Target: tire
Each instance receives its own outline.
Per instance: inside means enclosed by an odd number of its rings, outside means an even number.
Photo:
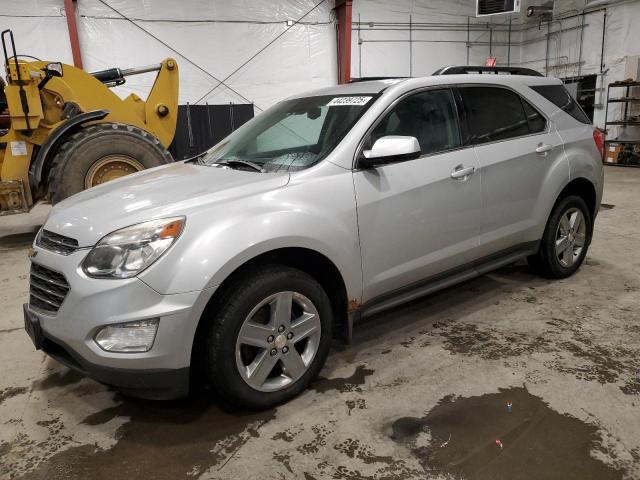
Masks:
[[[559,200],[552,211],[548,220],[538,253],[528,258],[529,264],[535,272],[549,278],[559,279],[568,277],[575,273],[583,262],[592,238],[593,219],[585,201],[580,196],[570,195]],[[564,243],[560,243],[565,236],[564,231],[571,222],[570,218],[578,220],[575,230]],[[578,254],[577,247],[581,247]],[[573,238],[573,247],[570,245]],[[555,248],[558,241],[558,250]],[[571,246],[571,252],[567,249]],[[578,214],[574,218],[574,213]]]
[[[95,183],[86,184],[89,177],[96,178],[95,168],[112,158],[112,165],[117,165],[120,169],[117,174],[125,174],[166,164],[174,161],[169,153],[153,135],[141,129],[128,125],[113,123],[102,123],[86,127],[66,138],[54,156],[49,173],[49,191],[52,203],[55,204]]]
[[[267,409],[283,403],[301,393],[318,375],[326,360],[331,343],[333,322],[331,303],[326,293],[317,281],[302,271],[293,268],[277,265],[269,265],[247,273],[224,295],[214,309],[216,313],[206,338],[204,355],[205,359],[206,376],[217,394],[231,404],[254,410]],[[295,292],[291,303],[292,307],[287,316],[294,319],[282,333],[278,332],[278,327],[284,323],[281,315],[276,315],[276,321],[271,320],[278,304],[287,305],[287,295],[280,292]],[[315,325],[320,330],[304,337],[300,321],[303,313],[312,312],[315,307],[316,319],[306,316],[305,329]],[[244,344],[245,333],[258,331],[260,347]],[[249,379],[248,372],[252,363],[266,368],[253,370],[254,376]],[[271,373],[263,381],[258,379],[261,371]],[[292,339],[282,343],[291,334]],[[287,365],[295,367],[287,371]]]

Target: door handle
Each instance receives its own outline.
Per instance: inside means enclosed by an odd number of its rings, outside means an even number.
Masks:
[[[554,145],[540,143],[536,149],[536,153],[547,156],[546,155],[546,154],[554,149]]]
[[[475,167],[463,167],[462,165],[458,165],[451,173],[451,178],[462,181],[466,180],[469,177],[475,172]]]

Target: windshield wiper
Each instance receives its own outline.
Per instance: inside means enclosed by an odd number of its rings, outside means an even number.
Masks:
[[[227,166],[231,168],[244,166],[249,167],[254,170],[261,173],[265,173],[267,171],[256,163],[244,160],[238,159],[229,159],[227,160],[219,161],[209,164],[212,165],[222,165]]]

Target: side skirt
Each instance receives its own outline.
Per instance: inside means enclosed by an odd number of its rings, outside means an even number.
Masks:
[[[539,248],[540,240],[518,245],[434,276],[394,291],[369,300],[356,311],[349,313],[348,339],[350,343],[353,324],[362,319],[396,307],[443,289],[485,274],[499,268],[513,263],[537,252]]]

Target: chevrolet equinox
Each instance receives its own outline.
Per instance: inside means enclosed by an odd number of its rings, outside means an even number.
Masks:
[[[320,372],[334,337],[350,338],[354,321],[525,258],[539,274],[556,279],[571,276],[585,259],[603,190],[602,136],[560,82],[527,70],[510,75],[457,73],[460,68],[423,78],[354,82],[288,98],[260,114],[198,157],[140,172],[82,192],[54,206],[32,247],[29,303],[24,306],[25,328],[37,348],[69,367],[131,395],[161,399],[184,396],[195,381],[211,385],[216,394],[246,408],[269,408],[302,392]]]

